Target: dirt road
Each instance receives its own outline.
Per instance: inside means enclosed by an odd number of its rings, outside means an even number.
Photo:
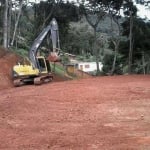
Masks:
[[[89,79],[85,79],[73,81],[55,82],[39,86],[30,85],[17,88],[13,88],[2,90],[0,92],[0,150],[49,150],[47,149],[55,150],[92,150],[150,150],[150,76],[132,75],[134,76],[125,76],[103,77]]]

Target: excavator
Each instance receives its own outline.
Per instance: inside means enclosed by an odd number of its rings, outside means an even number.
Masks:
[[[51,72],[50,62],[55,62],[60,60],[59,54],[60,50],[59,35],[58,26],[57,22],[55,18],[53,18],[48,26],[44,28],[34,41],[29,51],[29,54],[28,63],[19,63],[14,66],[13,67],[12,71],[13,77],[13,82],[14,86],[20,86],[30,82],[32,82],[36,85],[39,85],[43,83],[52,81],[53,77],[52,73]],[[51,36],[52,46],[52,50],[47,58],[44,56],[40,54],[40,48],[39,48],[42,42],[49,33],[50,31]]]

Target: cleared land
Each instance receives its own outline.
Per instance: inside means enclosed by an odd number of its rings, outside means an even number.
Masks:
[[[94,78],[72,81],[54,82],[38,86],[30,85],[17,88],[13,88],[5,89],[0,91],[0,150],[45,150],[49,149],[56,150],[90,150],[94,149],[99,150],[150,150],[150,76],[134,75],[131,76],[125,76],[103,77]]]

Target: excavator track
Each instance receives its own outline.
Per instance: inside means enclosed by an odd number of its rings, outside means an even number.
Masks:
[[[53,80],[53,76],[51,75],[45,75],[47,76],[42,76],[34,78],[34,85],[41,85],[43,83],[51,82]]]
[[[20,79],[15,79],[13,82],[13,83],[15,87],[22,86],[24,84],[22,80]]]
[[[42,81],[40,77],[36,77],[38,78],[34,78],[34,85],[41,85],[42,83]]]

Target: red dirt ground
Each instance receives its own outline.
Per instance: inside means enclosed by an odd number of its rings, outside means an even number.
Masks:
[[[150,150],[150,75],[133,75],[131,76],[124,76],[102,77],[85,79],[73,81],[54,82],[37,86],[31,85],[0,90],[0,150],[49,150],[47,149],[56,150]]]

